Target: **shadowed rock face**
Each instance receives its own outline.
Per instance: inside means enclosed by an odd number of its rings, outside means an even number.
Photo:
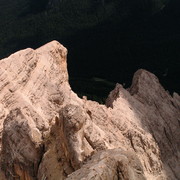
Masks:
[[[139,70],[135,73],[131,87],[127,90],[123,88],[120,84],[117,84],[114,90],[110,93],[105,105],[101,105],[96,102],[85,99],[87,98],[80,99],[71,89],[68,82],[68,77],[66,60],[67,50],[55,40],[35,50],[31,49],[26,49],[18,52],[5,59],[0,61],[0,162],[1,171],[0,174],[0,179],[5,180],[17,179],[26,180],[35,180],[80,179],[122,179],[126,180],[163,179],[180,179],[178,163],[180,159],[180,153],[179,141],[180,133],[179,129],[180,115],[180,96],[175,92],[172,98],[163,88],[160,84],[156,76],[144,70]]]

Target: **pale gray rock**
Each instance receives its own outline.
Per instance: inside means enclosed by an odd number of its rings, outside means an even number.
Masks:
[[[100,179],[106,180],[113,179],[111,180],[116,180],[120,179],[125,180],[145,180],[145,179],[142,166],[139,160],[135,154],[133,152],[127,151],[126,152],[121,149],[115,149],[111,150],[101,151],[92,156],[90,160],[78,170],[68,176],[67,180],[87,180],[85,179],[92,180],[102,180]]]
[[[89,179],[121,179],[176,180],[180,179],[180,168],[179,164],[180,160],[180,130],[179,132],[180,124],[180,99],[178,94],[175,92],[172,98],[168,92],[163,89],[156,76],[149,72],[144,70],[139,70],[135,73],[132,85],[128,90],[124,89],[122,85],[117,84],[115,88],[109,95],[107,99],[106,105],[101,105],[97,102],[91,101],[86,98],[81,99],[72,91],[68,82],[67,64],[66,62],[67,50],[55,40],[35,50],[31,49],[26,49],[18,52],[5,59],[0,61],[0,168],[0,180],[9,180],[13,179],[30,180],[37,180]]]
[[[25,180],[26,179],[30,178],[32,179],[36,177],[38,166],[40,162],[43,150],[42,143],[41,144],[42,139],[40,131],[37,129],[33,121],[25,117],[26,116],[22,113],[20,109],[16,109],[11,111],[7,117],[4,122],[3,136],[2,143],[2,157],[1,161],[2,165],[2,169],[5,173],[6,177],[10,180],[15,178],[13,177],[23,176]]]
[[[2,142],[0,145],[0,151],[2,145],[2,152],[0,153],[1,159],[1,166],[8,179],[11,179],[17,176],[21,176],[31,179],[36,177],[39,164],[43,153],[42,151],[44,136],[49,132],[52,125],[55,121],[55,117],[59,115],[59,111],[64,102],[73,101],[73,96],[77,97],[71,90],[68,81],[67,65],[66,62],[67,50],[60,44],[56,40],[38,49],[34,50],[29,48],[18,52],[5,59],[0,61],[0,137],[0,141],[2,137]],[[68,94],[68,96],[64,96],[64,92]]]

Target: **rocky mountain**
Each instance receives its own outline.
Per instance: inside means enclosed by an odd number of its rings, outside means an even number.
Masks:
[[[35,50],[29,48],[15,53],[8,57],[0,61],[0,166],[1,170],[0,175],[0,180],[12,180],[16,179],[27,180],[54,180],[61,179],[86,180],[98,179],[109,180],[113,179],[136,180],[170,180],[176,180],[180,179],[180,169],[179,165],[180,157],[180,130],[180,96],[175,92],[172,97],[160,84],[156,76],[146,70],[140,69],[135,73],[131,87],[125,90],[122,85],[117,84],[114,90],[111,91],[105,105],[101,105],[94,101],[88,100],[85,96],[81,99],[72,91],[68,82],[67,59],[67,49],[56,41],[53,41]]]

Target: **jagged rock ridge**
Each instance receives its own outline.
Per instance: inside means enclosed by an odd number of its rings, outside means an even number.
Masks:
[[[119,83],[110,94],[105,105],[101,105],[96,102],[85,99],[87,98],[80,99],[71,89],[68,82],[67,64],[66,60],[67,50],[55,40],[35,50],[31,49],[26,49],[18,52],[5,59],[0,61],[0,155],[1,159],[0,166],[1,168],[0,179],[5,180],[11,180],[19,178],[23,180],[32,180],[37,179],[42,180],[73,179],[130,179],[134,180],[145,179],[180,179],[180,170],[178,165],[180,158],[179,149],[180,151],[179,142],[180,133],[179,129],[180,105],[180,96],[175,92],[172,98],[163,88],[160,84],[156,76],[144,70],[138,70],[134,76],[132,85],[127,91]]]

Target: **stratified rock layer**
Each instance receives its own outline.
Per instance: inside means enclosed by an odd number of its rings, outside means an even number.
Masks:
[[[0,156],[1,160],[0,165],[1,169],[0,176],[0,180],[12,180],[16,179],[27,180],[50,180],[71,179],[76,180],[109,179],[139,180],[150,179],[154,180],[169,179],[180,179],[180,168],[179,164],[180,158],[180,130],[180,96],[175,92],[172,98],[163,88],[160,84],[156,76],[144,70],[138,70],[134,76],[132,85],[127,91],[118,83],[107,99],[106,105],[101,105],[96,102],[85,99],[80,99],[71,89],[68,82],[68,77],[66,60],[67,50],[55,40],[35,50],[31,49],[26,49],[18,52],[5,59],[0,61]]]

